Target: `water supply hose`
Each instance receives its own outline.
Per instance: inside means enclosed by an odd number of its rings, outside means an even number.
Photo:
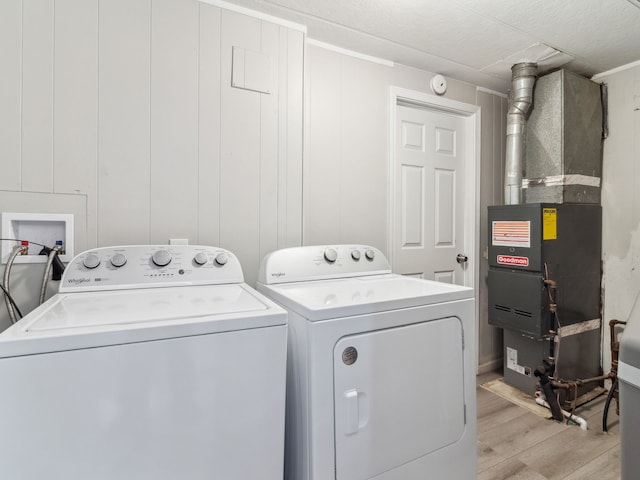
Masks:
[[[58,255],[60,249],[61,248],[57,245],[52,248],[46,250],[49,250],[41,287],[39,300],[39,304],[43,304],[46,293],[46,290],[52,266]]]
[[[10,274],[11,269],[16,257],[20,254],[29,248],[23,245],[18,245],[20,246],[16,246],[14,250],[9,257],[5,266],[3,278],[3,282],[5,294],[5,302],[10,319],[12,324],[15,324],[17,322],[16,313],[10,299],[10,288],[9,284]]]

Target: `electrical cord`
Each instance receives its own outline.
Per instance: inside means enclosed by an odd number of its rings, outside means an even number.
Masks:
[[[2,284],[0,284],[0,288],[3,292],[6,297],[11,303],[16,312],[20,318],[24,317],[20,310],[13,298],[10,294],[5,288]]]

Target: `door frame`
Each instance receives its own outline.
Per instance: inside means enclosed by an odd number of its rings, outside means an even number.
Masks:
[[[394,266],[394,234],[396,226],[395,210],[396,206],[396,135],[397,109],[398,105],[437,111],[451,114],[461,117],[465,120],[466,133],[465,144],[465,190],[472,193],[465,196],[464,209],[464,221],[465,229],[463,247],[469,258],[463,284],[474,289],[474,306],[476,330],[476,362],[478,362],[479,330],[479,270],[478,266],[481,256],[478,240],[480,232],[479,218],[480,191],[481,131],[481,106],[462,102],[399,87],[391,86],[389,90],[389,112],[388,175],[387,250],[389,261]]]

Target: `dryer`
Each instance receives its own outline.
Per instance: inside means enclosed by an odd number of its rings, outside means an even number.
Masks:
[[[464,480],[476,478],[475,325],[473,289],[392,274],[389,264],[381,252],[373,247],[358,245],[293,247],[273,252],[262,260],[257,289],[288,310],[289,336],[285,465],[285,478],[292,480],[415,480],[448,478]]]
[[[93,249],[74,258],[67,267],[57,294],[0,335],[0,464],[3,478],[30,480],[53,479],[131,480],[152,479],[259,479],[281,480],[283,471],[286,347],[286,311],[243,283],[241,264],[229,250],[202,246],[125,246]]]

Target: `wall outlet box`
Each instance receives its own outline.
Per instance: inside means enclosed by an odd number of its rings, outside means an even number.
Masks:
[[[57,241],[61,241],[63,253],[59,257],[64,262],[68,262],[74,257],[74,237],[73,214],[9,213],[2,212],[2,221],[1,261],[4,265],[16,246],[20,245],[20,240],[29,241],[29,249],[27,255],[18,255],[14,263],[45,263],[48,255],[39,255],[43,245],[51,248],[55,246]]]

